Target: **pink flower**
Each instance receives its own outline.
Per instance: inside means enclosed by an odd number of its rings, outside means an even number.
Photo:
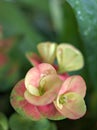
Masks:
[[[25,80],[25,86],[27,90],[24,95],[26,99],[30,103],[34,104],[35,105],[44,105],[48,104],[52,102],[56,96],[59,90],[62,83],[61,78],[60,80],[57,74],[55,69],[51,65],[46,63],[42,63],[37,66],[32,68],[33,69],[30,69],[26,75]]]
[[[64,81],[60,90],[55,101],[54,102],[55,105],[58,111],[67,118],[72,119],[76,119],[80,118],[85,114],[86,110],[86,106],[84,100],[84,99],[86,92],[86,85],[84,81],[81,76],[71,76]]]

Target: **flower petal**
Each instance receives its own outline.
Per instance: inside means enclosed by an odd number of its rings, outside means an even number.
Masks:
[[[60,79],[63,81],[65,81],[69,76],[69,74],[68,73],[64,73],[62,74],[58,74]]]
[[[43,106],[39,106],[38,109],[42,115],[46,118],[50,119],[51,120],[61,120],[66,118],[56,109],[56,108],[52,102],[51,104],[50,104]]]
[[[28,59],[33,66],[35,66],[39,65],[42,61],[42,59],[35,53],[30,52],[26,54],[27,59]]]
[[[58,109],[60,113],[66,117],[70,119],[76,119],[80,118],[85,114],[86,110],[86,106],[84,100],[79,94],[72,92],[68,93],[65,94],[60,96],[60,98],[59,96],[55,102],[54,102],[57,109],[57,111]],[[62,97],[64,101],[63,102],[62,104],[62,99],[61,99]]]
[[[39,106],[45,105],[49,104],[54,100],[58,93],[62,84],[62,79],[61,81],[57,75],[49,75],[45,77],[44,77],[42,82],[40,83],[45,85],[44,86],[44,88],[43,86],[44,91],[42,95],[38,96],[39,95],[33,95],[27,91],[26,91],[24,95],[27,101],[32,104]]]
[[[63,94],[67,92],[74,92],[80,94],[83,98],[85,96],[86,92],[86,85],[84,79],[80,76],[76,75],[78,76],[71,76],[66,79],[62,85],[62,86],[59,92],[59,95]]]
[[[56,52],[56,48],[57,44],[56,43],[46,42],[42,42],[44,43],[39,43],[37,47],[41,57],[43,59],[43,63],[44,62],[52,64],[54,63]]]
[[[24,95],[24,93],[26,89],[24,84],[24,80],[21,80],[20,82],[16,84],[16,85],[13,89],[11,95],[11,100],[10,98],[11,104],[13,107],[19,114],[24,116],[33,120],[38,120],[42,118],[43,118],[38,110],[36,106],[33,105],[26,101],[28,100],[25,100]]]
[[[71,45],[67,44],[60,44],[57,48],[57,53],[56,51],[57,55],[57,58],[59,66],[59,71],[60,73],[72,71],[78,70],[82,68],[84,63],[83,58],[83,57],[80,51],[79,51]]]

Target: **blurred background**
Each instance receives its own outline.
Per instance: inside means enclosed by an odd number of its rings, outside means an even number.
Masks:
[[[65,43],[70,43],[79,49],[83,53],[84,57],[85,64],[84,68],[79,71],[73,72],[82,75],[86,82],[87,86],[87,93],[85,99],[87,106],[87,111],[86,115],[82,118],[78,120],[72,121],[67,119],[59,121],[51,121],[45,123],[54,123],[53,128],[43,129],[44,130],[50,130],[48,129],[57,130],[67,130],[65,129],[74,130],[85,130],[91,128],[94,130],[97,130],[97,0],[38,0],[0,0],[0,130],[8,130],[8,126],[10,130],[41,130],[37,127],[32,128],[31,123],[32,122],[28,122],[28,128],[26,125],[23,129],[23,124],[28,121],[23,120],[22,123],[18,121],[23,117],[17,117],[17,115],[12,116],[14,111],[10,104],[10,93],[15,84],[19,80],[24,77],[27,71],[31,66],[26,58],[25,53],[29,51],[37,52],[36,47],[39,42],[46,41],[50,41],[60,43],[64,42]],[[42,123],[39,121],[37,126],[41,127]],[[18,127],[12,126],[15,122]],[[7,120],[10,120],[8,125]]]

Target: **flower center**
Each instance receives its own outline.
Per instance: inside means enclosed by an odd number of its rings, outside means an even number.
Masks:
[[[40,80],[39,85],[39,87],[37,87],[30,85],[27,87],[27,89],[29,92],[31,94],[35,96],[40,96],[44,94],[45,92],[45,88],[44,88],[46,81],[45,83],[45,78],[44,77]]]
[[[67,98],[64,94],[60,96],[59,101],[60,104],[63,104],[67,102]]]
[[[40,81],[38,89],[40,94],[40,96],[44,94],[45,92],[45,88],[44,88],[46,81],[45,82],[45,77],[43,77]]]
[[[67,97],[63,94],[57,98],[57,105],[61,110],[63,107],[63,106],[67,101]]]

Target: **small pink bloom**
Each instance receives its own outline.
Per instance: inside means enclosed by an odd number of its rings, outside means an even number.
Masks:
[[[25,85],[27,90],[24,95],[27,101],[32,104],[40,106],[41,105],[45,105],[51,103],[55,98],[56,97],[62,83],[62,81],[57,74],[56,71],[51,65],[46,63],[42,63],[37,66],[32,68],[33,69],[30,69],[26,75],[25,80]]]
[[[68,78],[67,78],[62,85],[62,86],[55,101],[54,102],[55,105],[58,111],[67,118],[73,119],[77,119],[82,117],[85,114],[86,110],[86,106],[83,98],[84,98],[86,91],[86,85],[83,79],[79,76],[72,76]]]

